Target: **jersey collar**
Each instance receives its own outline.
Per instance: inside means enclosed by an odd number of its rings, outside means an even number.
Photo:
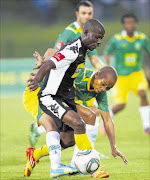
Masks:
[[[122,36],[128,36],[127,33],[127,32],[128,31],[124,30],[121,32]],[[137,36],[138,34],[138,32],[136,31],[134,31],[134,36]]]
[[[82,33],[82,30],[76,20],[74,23],[73,23],[79,32]]]

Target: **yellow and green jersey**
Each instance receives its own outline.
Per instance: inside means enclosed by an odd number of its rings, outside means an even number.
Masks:
[[[124,29],[123,31],[117,34],[116,34],[111,38],[109,47],[104,51],[106,54],[110,54],[114,52],[115,57],[115,61],[114,66],[118,73],[118,75],[128,75],[132,73],[132,72],[139,71],[141,68],[141,61],[142,51],[145,50],[149,55],[150,53],[150,47],[147,36],[143,33],[137,31],[135,32],[133,37],[130,37],[128,36],[126,31]]]
[[[76,78],[75,81],[76,95],[76,100],[79,100],[83,102],[83,105],[87,106],[87,101],[89,101],[93,98],[95,98],[98,104],[98,108],[103,111],[109,112],[108,102],[107,97],[107,93],[105,92],[97,93],[93,90],[90,89],[90,85],[91,79],[95,72],[94,71],[90,69],[84,68]]]
[[[77,22],[74,22],[72,23],[64,29],[62,33],[61,33],[56,41],[54,48],[57,50],[59,50],[61,47],[62,46],[67,43],[79,37],[79,35],[80,37],[82,33],[82,29],[79,26]],[[92,51],[89,51],[88,56],[97,55],[97,51],[96,49]]]

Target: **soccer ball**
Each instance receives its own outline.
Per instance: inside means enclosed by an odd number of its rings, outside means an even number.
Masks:
[[[76,154],[75,160],[74,162],[76,167],[81,173],[85,174],[89,173],[90,174],[94,173],[99,167],[100,165],[100,158],[97,151],[89,149],[85,149],[80,151]]]

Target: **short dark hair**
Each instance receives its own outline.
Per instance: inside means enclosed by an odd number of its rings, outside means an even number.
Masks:
[[[82,6],[92,7],[93,9],[93,5],[92,2],[88,1],[83,1],[83,0],[79,2],[76,7],[76,11],[79,11],[79,7]]]
[[[130,17],[135,19],[136,22],[138,22],[138,20],[136,16],[132,13],[126,13],[128,14],[124,14],[121,18],[121,23],[124,24],[125,22],[125,18],[130,18]]]

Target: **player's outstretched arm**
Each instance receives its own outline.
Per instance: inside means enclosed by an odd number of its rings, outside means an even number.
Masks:
[[[122,153],[117,149],[115,135],[115,130],[113,121],[109,113],[110,112],[101,111],[100,109],[100,113],[103,119],[106,132],[110,142],[112,154],[116,160],[117,156],[119,156],[123,159],[124,163],[126,163],[127,165],[128,161]]]
[[[30,79],[26,82],[30,83],[28,85],[30,91],[33,91],[37,89],[38,87],[38,83],[40,83],[43,79],[46,74],[52,69],[56,67],[53,61],[49,60],[50,61],[46,61],[48,62],[42,65],[42,66],[36,74],[34,78],[32,79],[33,78],[28,78]],[[40,59],[40,54],[36,52],[35,51],[34,56],[35,58],[39,57]]]

